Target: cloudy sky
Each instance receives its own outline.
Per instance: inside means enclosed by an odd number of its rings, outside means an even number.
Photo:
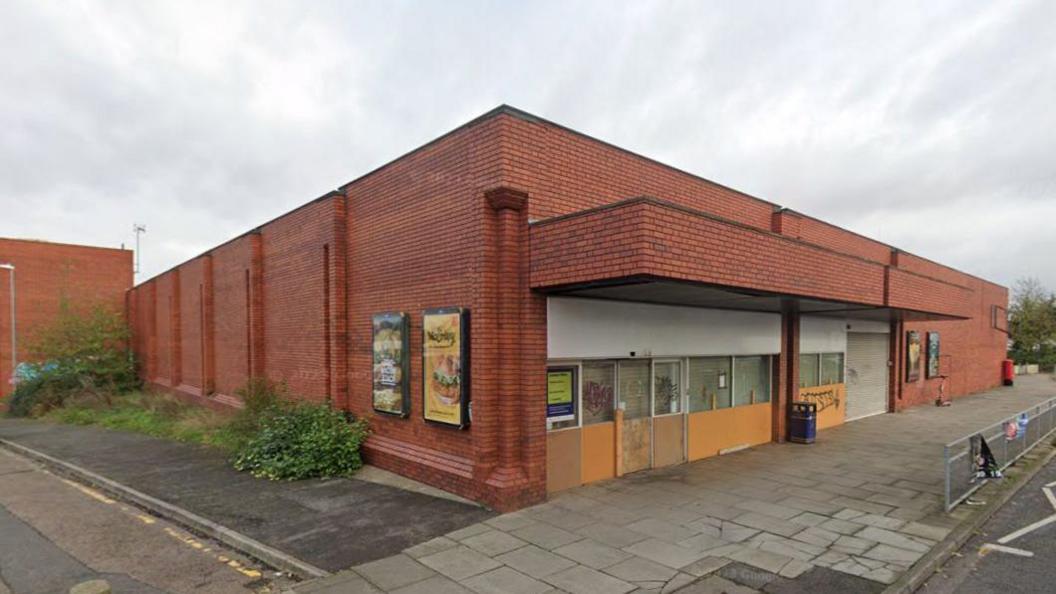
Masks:
[[[0,235],[115,246],[133,243],[132,222],[145,223],[141,280],[289,210],[504,102],[632,150],[1006,285],[1028,274],[1056,289],[1056,2],[1018,2],[685,2],[463,2],[51,2],[2,0],[0,42]]]

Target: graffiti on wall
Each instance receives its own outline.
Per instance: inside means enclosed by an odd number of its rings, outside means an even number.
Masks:
[[[838,410],[841,405],[841,392],[834,386],[823,386],[818,388],[802,389],[799,392],[799,400],[802,401],[816,403],[818,413],[831,408]]]

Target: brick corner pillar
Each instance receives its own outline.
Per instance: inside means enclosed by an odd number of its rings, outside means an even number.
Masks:
[[[485,439],[494,439],[496,457],[484,481],[490,490],[489,502],[499,510],[521,507],[541,497],[534,495],[526,455],[533,451],[525,445],[530,442],[532,415],[528,394],[535,393],[529,388],[536,371],[524,363],[529,354],[525,345],[526,283],[528,250],[527,193],[510,188],[502,187],[484,192],[493,231],[488,234],[494,243],[487,273],[491,290],[485,298],[494,312],[486,330],[495,334],[488,343],[494,345],[494,352],[490,358],[495,364],[493,393],[483,395],[480,411],[489,417],[483,425]]]
[[[781,350],[775,370],[777,388],[772,409],[772,441],[781,443],[787,440],[787,424],[790,405],[798,396],[799,377],[798,379],[800,347],[800,313],[794,303],[785,303],[782,308],[781,319]]]

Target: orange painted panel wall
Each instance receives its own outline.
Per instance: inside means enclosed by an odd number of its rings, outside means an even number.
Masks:
[[[551,432],[547,433],[547,492],[555,492],[581,485],[581,429],[575,428]]]
[[[688,427],[689,442],[688,446],[689,460],[696,460],[716,455],[723,449],[743,444],[756,445],[769,442],[771,438],[771,415],[772,407],[770,403],[762,403],[753,405],[743,406],[689,414]]]
[[[800,389],[798,394],[797,401],[813,402],[817,404],[817,429],[820,430],[843,424],[845,417],[846,397],[845,384],[841,383]]]
[[[615,477],[615,426],[613,422],[608,422],[584,426],[581,430],[582,434],[581,473],[581,480],[583,484]]]
[[[653,467],[657,468],[685,462],[684,453],[684,442],[683,415],[667,415],[653,418]]]

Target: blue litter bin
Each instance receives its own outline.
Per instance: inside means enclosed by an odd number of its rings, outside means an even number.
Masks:
[[[808,402],[793,402],[791,405],[789,428],[789,440],[793,442],[807,444],[814,443],[816,435],[816,429],[817,407],[816,403]]]

